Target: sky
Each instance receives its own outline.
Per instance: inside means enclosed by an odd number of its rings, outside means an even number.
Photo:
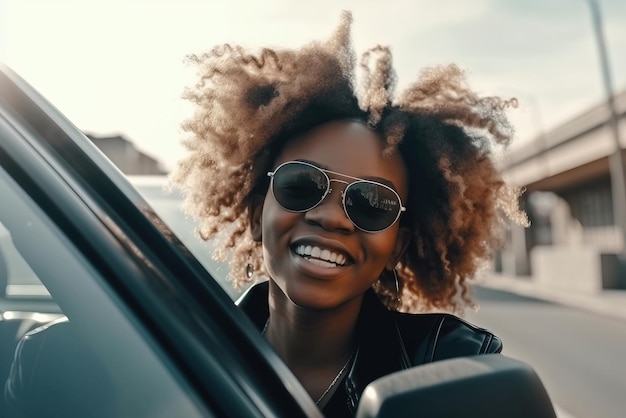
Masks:
[[[318,0],[309,2],[278,0],[0,0],[0,59],[35,87],[81,130],[94,135],[123,135],[144,152],[159,160],[165,168],[172,169],[186,152],[181,143],[184,136],[179,124],[193,112],[190,105],[181,99],[182,91],[196,81],[194,70],[183,63],[186,54],[202,52],[218,44],[237,43],[253,50],[260,47],[297,47],[330,35],[338,22],[341,10],[352,10],[354,21],[351,33],[357,54],[378,44],[391,46],[398,78],[398,91],[414,81],[422,68],[440,64],[455,63],[467,71],[470,87],[482,94],[518,98],[521,106],[509,114],[516,129],[516,137],[509,153],[544,132],[576,116],[606,97],[597,45],[588,0]],[[597,0],[600,4],[614,92],[626,89],[626,0]]]

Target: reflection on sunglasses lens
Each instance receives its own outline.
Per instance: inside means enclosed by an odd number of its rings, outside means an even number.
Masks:
[[[274,176],[274,194],[278,202],[288,210],[297,211],[309,210],[319,203],[326,192],[328,183],[323,173],[311,167],[301,164],[286,164],[278,169]]]
[[[385,229],[393,224],[397,216],[399,205],[397,200],[391,191],[377,184],[365,182],[359,182],[351,185],[346,191],[346,198],[345,202],[346,210],[349,216],[357,226],[364,230],[373,231]]]
[[[346,214],[355,226],[366,231],[374,232],[383,230],[394,224],[400,210],[400,203],[395,193],[389,188],[367,180],[357,180],[347,186],[344,192],[344,202]],[[321,169],[302,163],[286,163],[278,168],[273,175],[273,193],[279,204],[288,210],[298,212],[311,210],[323,200],[329,189],[329,182],[327,177]]]

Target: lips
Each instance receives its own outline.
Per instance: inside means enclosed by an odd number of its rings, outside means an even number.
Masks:
[[[347,265],[348,259],[345,254],[340,253],[333,249],[321,246],[308,244],[299,244],[294,247],[294,252],[300,256],[317,265],[325,267],[339,267]]]

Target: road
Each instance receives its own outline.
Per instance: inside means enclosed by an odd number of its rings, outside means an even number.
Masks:
[[[580,418],[622,418],[626,416],[626,322],[580,309],[571,308],[492,289],[476,288],[475,293],[479,307],[478,312],[468,311],[465,318],[476,324],[489,329],[502,338],[504,342],[503,354],[525,362],[533,366],[542,380],[553,402],[564,412],[561,416]]]

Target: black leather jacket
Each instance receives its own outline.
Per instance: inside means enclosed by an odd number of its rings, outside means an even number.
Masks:
[[[373,291],[369,290],[365,295],[357,324],[357,340],[358,348],[351,368],[344,382],[345,391],[337,390],[322,412],[328,417],[352,416],[364,389],[368,384],[380,377],[404,369],[449,358],[501,352],[502,344],[500,339],[488,331],[477,327],[453,315],[442,313],[410,314],[391,311],[384,306]],[[261,331],[269,317],[268,296],[269,286],[267,281],[252,287],[236,302]]]

